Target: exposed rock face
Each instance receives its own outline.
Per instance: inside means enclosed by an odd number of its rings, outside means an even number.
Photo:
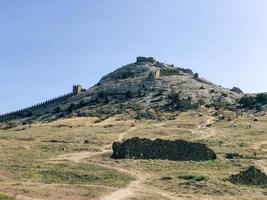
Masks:
[[[253,166],[251,166],[245,171],[243,171],[236,175],[232,175],[229,179],[229,181],[235,184],[253,185],[256,186],[267,186],[267,178],[266,174],[260,171],[260,170]]]
[[[113,153],[112,158],[117,159],[155,159],[179,161],[190,161],[190,160],[194,161],[211,160],[216,159],[216,154],[204,144],[198,143],[192,143],[181,140],[172,141],[168,140],[156,139],[157,140],[141,139],[137,137],[120,142],[113,142]]]
[[[243,92],[240,88],[236,87],[234,87],[230,90],[232,91],[240,94],[243,94]]]

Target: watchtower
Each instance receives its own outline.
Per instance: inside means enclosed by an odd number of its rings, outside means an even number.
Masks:
[[[73,85],[73,94],[76,95],[80,94],[82,91],[82,86],[80,85]]]

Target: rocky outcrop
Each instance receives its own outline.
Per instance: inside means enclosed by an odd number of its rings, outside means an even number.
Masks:
[[[267,186],[267,178],[266,174],[260,171],[260,170],[253,166],[251,166],[245,171],[241,171],[239,174],[230,176],[229,181],[235,184],[251,185],[258,186]]]
[[[204,144],[187,142],[182,140],[178,140],[172,141],[168,140],[156,139],[157,140],[141,139],[137,137],[120,142],[113,142],[113,153],[112,158],[117,159],[159,159],[163,160],[184,161],[190,161],[190,160],[194,161],[211,160],[216,159],[216,154],[209,148]]]
[[[233,92],[235,92],[239,94],[243,94],[243,92],[240,88],[236,87],[234,87],[230,90]]]

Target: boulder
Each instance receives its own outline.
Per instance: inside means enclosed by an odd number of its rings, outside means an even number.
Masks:
[[[243,94],[243,92],[240,88],[236,87],[234,87],[230,90],[233,92],[235,92],[239,94]]]

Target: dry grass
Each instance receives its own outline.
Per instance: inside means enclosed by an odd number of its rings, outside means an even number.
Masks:
[[[164,122],[123,120],[120,116],[97,122],[97,118],[79,118],[56,121],[48,124],[34,124],[30,126],[17,127],[10,130],[0,130],[0,156],[1,160],[0,167],[0,191],[20,199],[95,199],[99,199],[127,185],[131,181],[140,179],[139,186],[132,186],[131,191],[136,199],[219,199],[267,199],[266,188],[247,187],[234,185],[227,181],[227,177],[254,164],[262,168],[267,158],[267,145],[263,142],[267,140],[267,117],[259,117],[257,122],[247,115],[242,118],[234,118],[232,113],[225,113],[226,120],[215,121],[209,129],[199,125],[205,123],[212,113],[205,109],[201,109],[202,116],[197,112],[180,113],[176,119]],[[204,142],[217,153],[218,159],[214,161],[198,162],[177,162],[157,160],[114,160],[110,158],[111,143],[116,140],[122,133],[125,139],[136,136],[150,138],[181,139]],[[71,162],[68,158],[51,163],[49,160],[60,155],[81,152],[91,152],[92,156],[77,163]],[[225,153],[238,153],[244,157],[241,159],[229,160],[225,158]],[[0,195],[1,200],[5,198]],[[105,148],[106,152],[101,153]],[[256,151],[256,158],[253,156]],[[87,139],[87,144],[83,143]],[[229,121],[228,118],[233,118]]]

